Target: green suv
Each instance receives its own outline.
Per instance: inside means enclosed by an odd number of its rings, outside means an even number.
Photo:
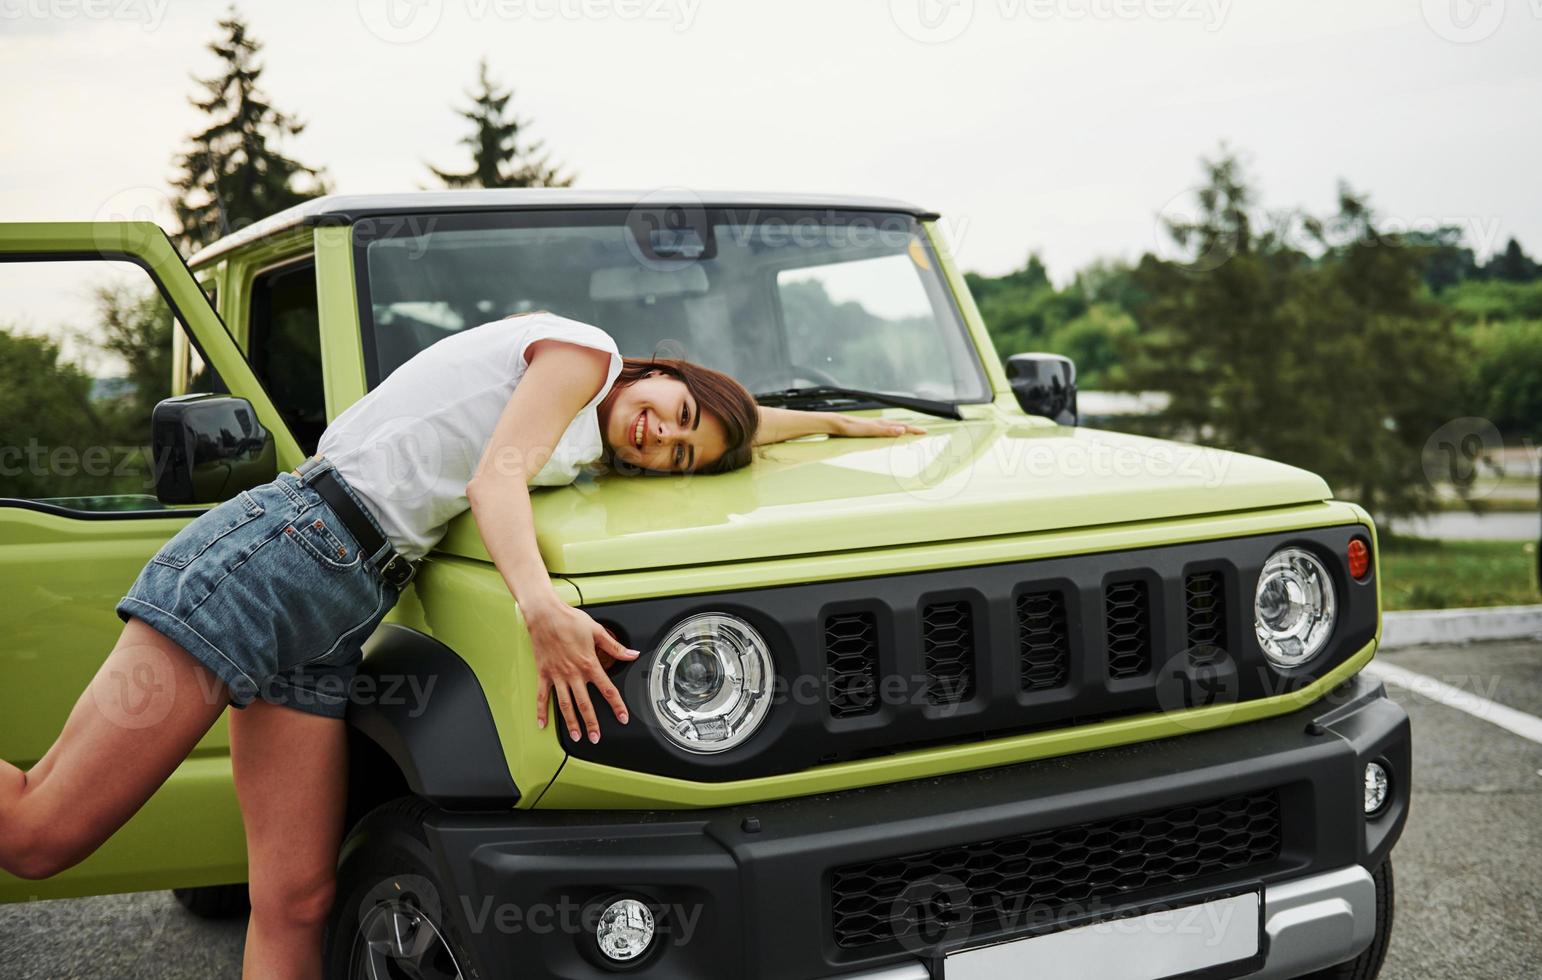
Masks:
[[[1406,821],[1410,775],[1408,718],[1363,674],[1381,633],[1376,538],[1370,517],[1306,471],[1257,458],[1078,426],[1074,366],[1050,354],[999,358],[931,212],[898,201],[844,197],[539,190],[322,197],[228,236],[185,263],[152,222],[0,225],[0,261],[131,263],[152,278],[177,324],[169,354],[176,396],[156,409],[147,474],[136,487],[0,499],[0,587],[12,616],[0,656],[0,753],[25,768],[43,752],[118,632],[113,606],[142,564],[199,510],[301,462],[332,418],[424,347],[465,327],[540,308],[603,326],[628,356],[679,355],[729,372],[770,404],[882,413],[928,431],[881,444],[816,436],[764,448],[752,467],[719,476],[628,478],[601,472],[533,495],[540,549],[557,588],[643,656],[612,668],[633,723],[604,718],[598,745],[537,726],[529,635],[468,514],[458,518],[368,646],[350,706],[350,822],[326,952],[331,977],[820,978],[932,980],[1014,976],[1374,976],[1393,921],[1390,852]],[[194,910],[214,910],[246,879],[243,839],[222,721],[131,822],[86,862],[47,882],[0,878],[0,901],[175,887]],[[125,679],[124,724],[134,724],[131,679]]]

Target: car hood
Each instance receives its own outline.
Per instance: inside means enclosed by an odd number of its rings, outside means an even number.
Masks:
[[[920,419],[928,433],[893,439],[811,437],[761,448],[751,467],[714,476],[586,477],[567,487],[534,490],[532,497],[539,549],[551,574],[577,575],[726,562],[1071,528],[1298,504],[1329,499],[1331,492],[1323,479],[1302,469],[1243,454],[1091,429],[1054,426],[1042,420],[993,416],[956,422]],[[469,513],[453,522],[439,550],[481,560],[488,557]]]

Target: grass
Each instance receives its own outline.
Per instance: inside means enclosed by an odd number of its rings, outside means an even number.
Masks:
[[[1384,535],[1379,540],[1381,555],[1382,597],[1385,611],[1527,604],[1542,602],[1537,585],[1537,542],[1440,540]]]

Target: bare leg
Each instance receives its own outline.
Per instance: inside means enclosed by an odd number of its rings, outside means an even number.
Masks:
[[[252,913],[248,926],[242,975],[250,980],[318,980],[322,975],[321,952],[323,928],[334,897],[336,864],[341,843],[346,800],[347,747],[344,723],[259,700],[231,716],[230,729],[236,788],[246,831]]]
[[[174,771],[224,710],[230,695],[222,681],[178,645],[136,618],[128,621],[115,646],[73,708],[58,739],[26,774],[8,763],[0,763],[0,868],[25,878],[46,878],[83,860],[129,820]]]

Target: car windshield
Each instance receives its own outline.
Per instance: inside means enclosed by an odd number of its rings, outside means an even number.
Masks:
[[[627,357],[677,356],[728,372],[755,393],[822,385],[954,402],[987,401],[985,376],[925,233],[910,215],[864,211],[665,208],[656,209],[510,212],[371,218],[356,224],[366,358],[370,384],[377,383],[413,355],[450,334],[516,313],[544,309],[606,329]]]

